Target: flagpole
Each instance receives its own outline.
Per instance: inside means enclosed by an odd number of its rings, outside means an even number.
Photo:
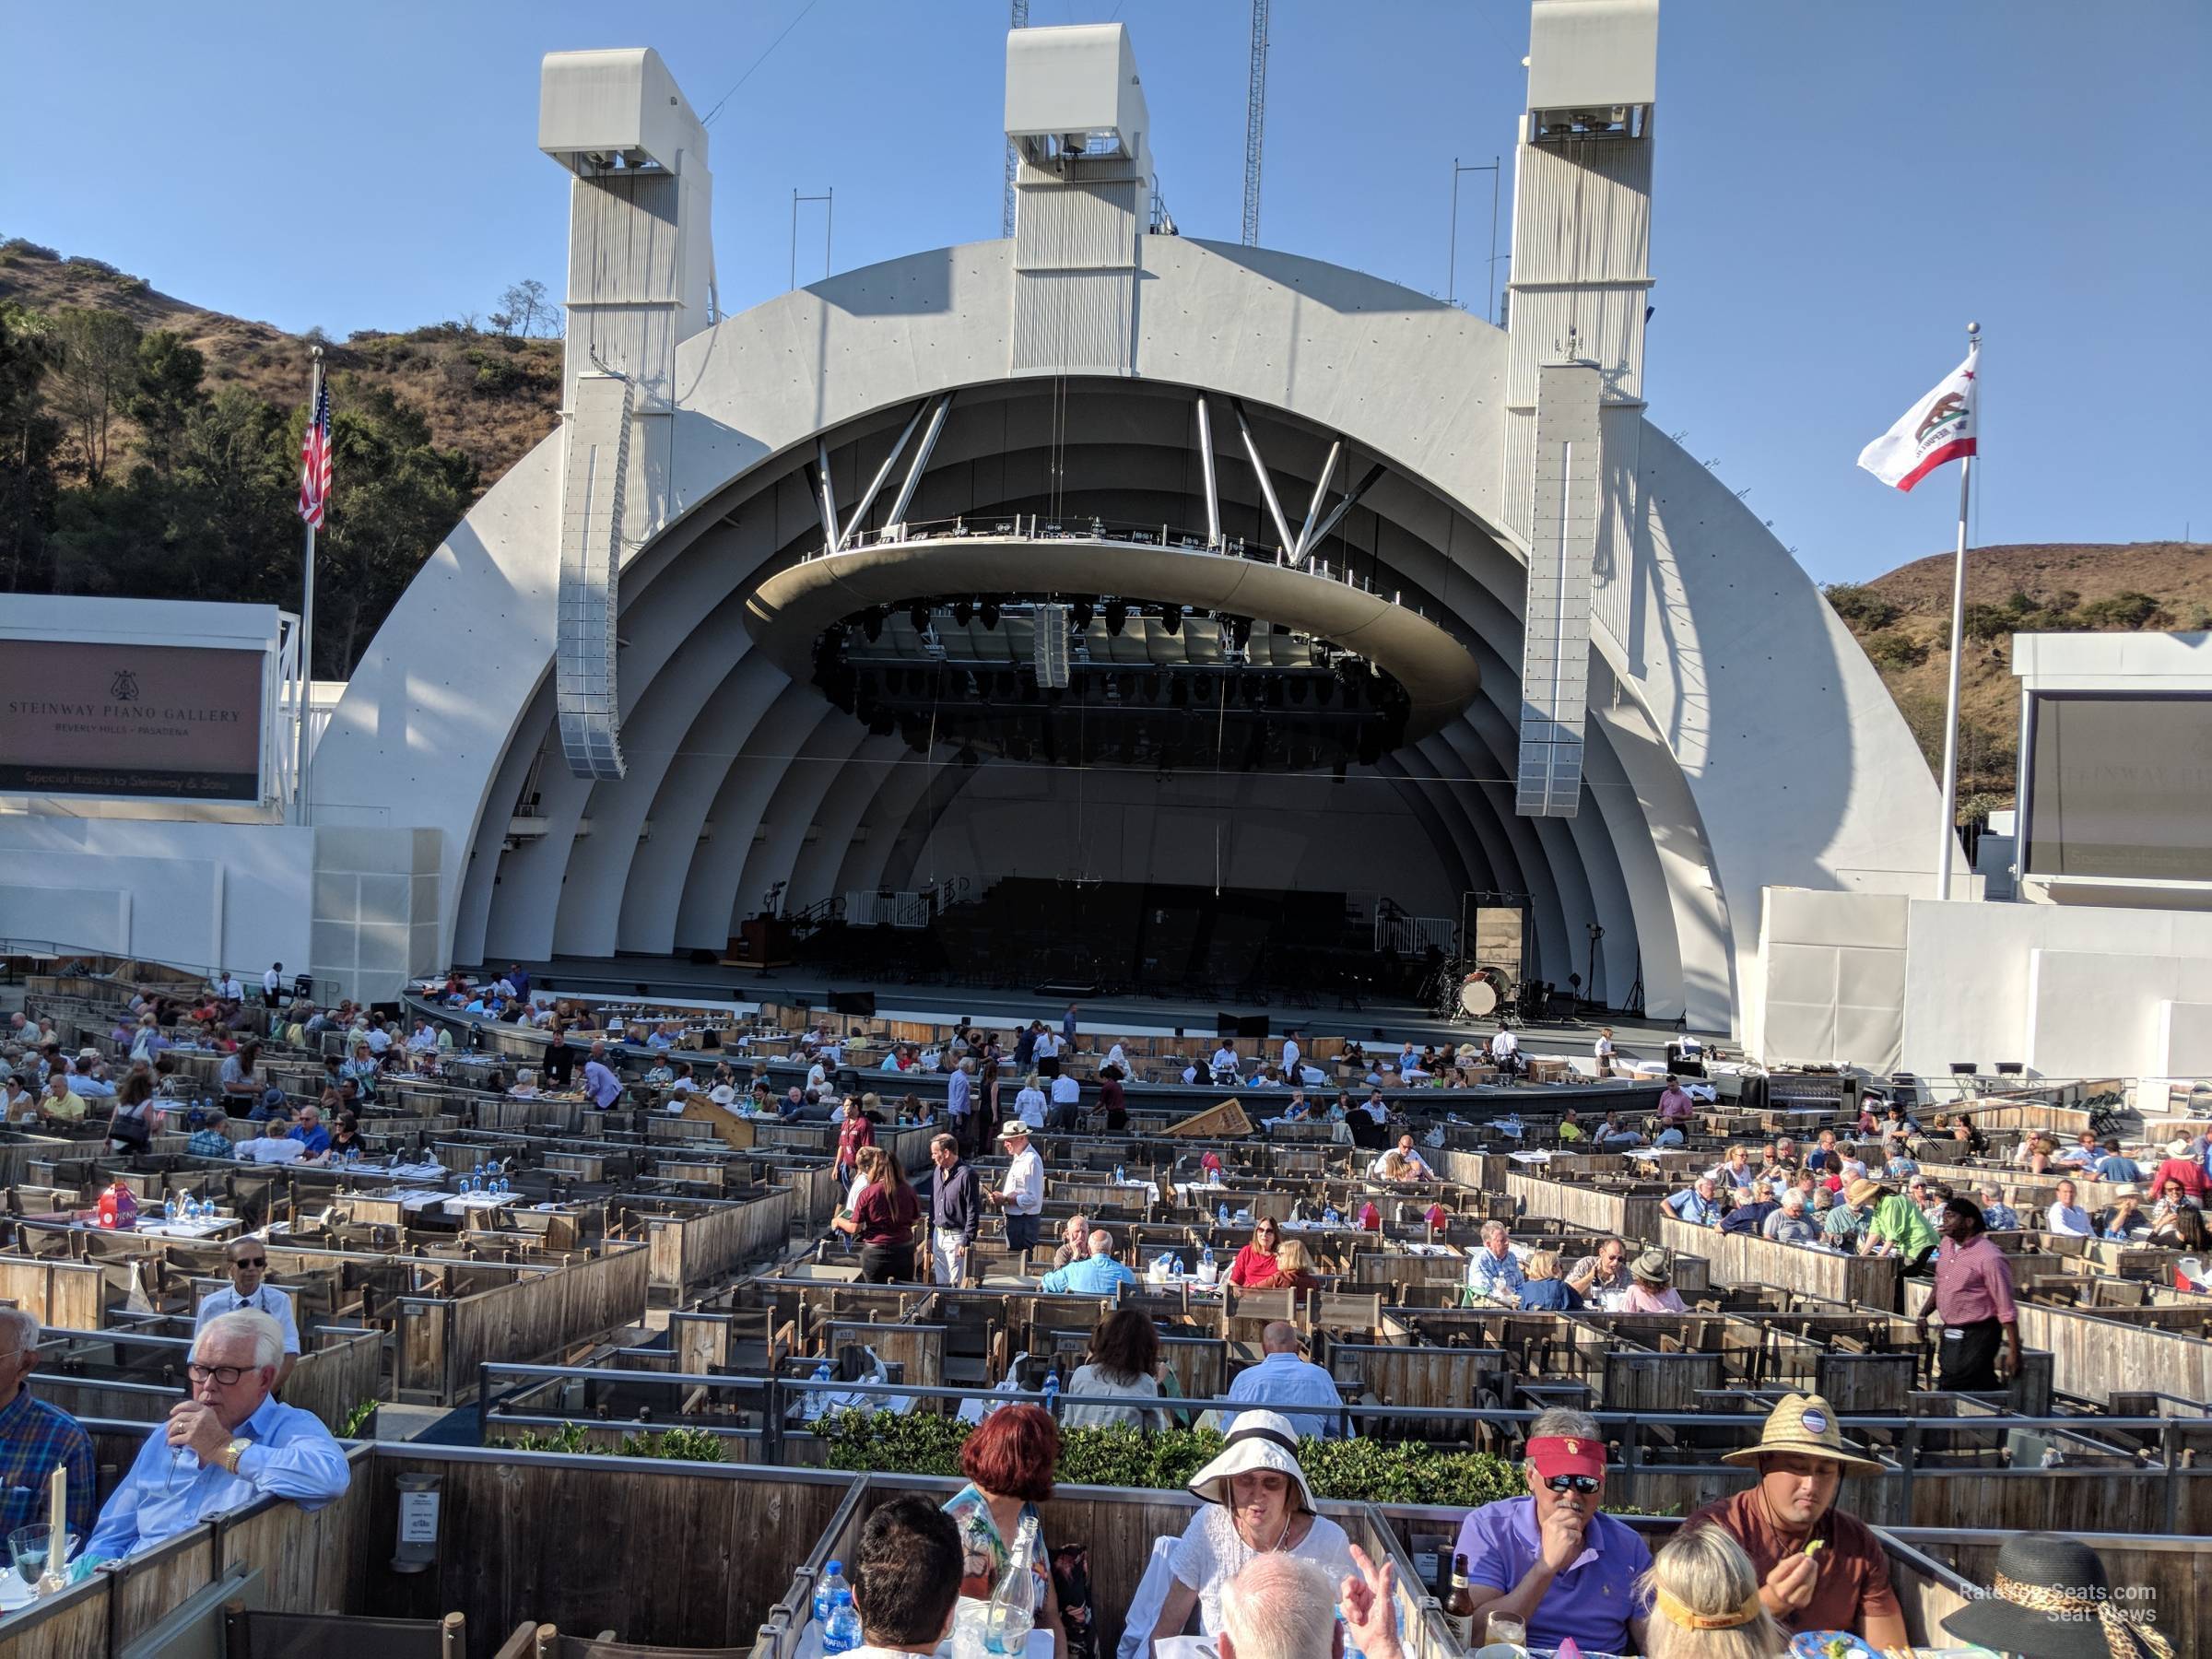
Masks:
[[[1954,853],[1958,844],[1956,827],[1958,758],[1971,475],[1974,456],[1971,453],[1961,458],[1959,502],[1956,541],[1954,587],[1949,640],[1949,661],[1937,857],[1936,896],[1940,900],[1950,897]],[[1969,322],[1970,365],[1978,361],[1980,345],[1978,323]],[[1978,439],[1980,428],[1978,395],[1974,430]]]
[[[295,780],[297,794],[295,824],[304,826],[311,822],[309,778],[310,756],[309,727],[312,702],[312,656],[316,529],[313,519],[307,520],[304,535],[303,584],[299,644],[300,679],[297,712]],[[322,347],[312,347],[312,373],[309,408],[311,422],[314,419],[322,391],[324,370]]]

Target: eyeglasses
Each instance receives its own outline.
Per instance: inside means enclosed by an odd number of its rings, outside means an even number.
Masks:
[[[186,1367],[188,1378],[195,1384],[212,1380],[221,1386],[232,1386],[250,1371],[259,1368],[225,1365],[209,1366],[192,1360]]]
[[[1554,1494],[1564,1494],[1569,1491],[1588,1495],[1596,1493],[1602,1488],[1603,1480],[1598,1477],[1571,1474],[1549,1477],[1545,1479],[1545,1484]]]

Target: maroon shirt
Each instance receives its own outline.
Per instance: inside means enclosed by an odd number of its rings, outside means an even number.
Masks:
[[[1983,1233],[1963,1247],[1947,1238],[1939,1244],[1935,1269],[1934,1299],[1938,1314],[1947,1326],[1959,1326],[1995,1319],[2007,1324],[2017,1322],[2009,1265],[1994,1242]]]
[[[865,1186],[856,1202],[853,1213],[859,1242],[865,1246],[893,1246],[911,1243],[921,1206],[911,1186],[903,1184],[888,1190],[881,1181]]]

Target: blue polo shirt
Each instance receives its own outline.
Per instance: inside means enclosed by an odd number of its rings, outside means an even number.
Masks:
[[[1646,1617],[1650,1608],[1635,1595],[1635,1579],[1650,1566],[1651,1553],[1640,1536],[1628,1526],[1601,1512],[1592,1517],[1584,1535],[1585,1550],[1565,1572],[1558,1574],[1527,1624],[1529,1645],[1554,1648],[1570,1636],[1585,1651],[1618,1653],[1630,1650],[1630,1619]],[[1537,1561],[1541,1549],[1533,1495],[1489,1503],[1471,1512],[1463,1524],[1453,1549],[1467,1558],[1471,1583],[1509,1593]]]

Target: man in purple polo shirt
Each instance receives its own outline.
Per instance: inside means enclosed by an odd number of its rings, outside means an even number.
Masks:
[[[1470,1512],[1453,1548],[1468,1561],[1477,1635],[1490,1613],[1522,1619],[1529,1646],[1551,1648],[1571,1636],[1586,1653],[1643,1652],[1648,1606],[1636,1595],[1635,1580],[1652,1564],[1649,1549],[1631,1529],[1601,1512],[1606,1452],[1593,1419],[1580,1411],[1559,1408],[1543,1411],[1532,1425],[1524,1467],[1530,1496],[1496,1501]]]

